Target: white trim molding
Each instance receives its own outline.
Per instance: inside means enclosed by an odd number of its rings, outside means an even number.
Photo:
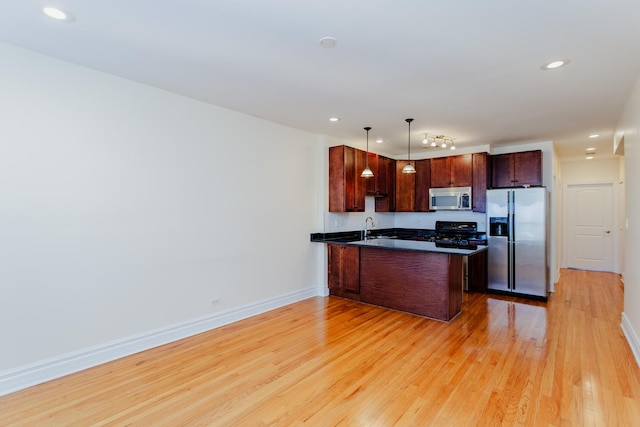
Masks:
[[[156,330],[114,341],[38,362],[0,373],[0,396],[17,391],[124,357],[182,339],[269,311],[278,308],[316,296],[325,296],[322,287],[316,286],[243,306],[238,308],[216,313]]]
[[[640,341],[638,338],[638,336],[634,330],[625,313],[623,311],[622,315],[621,328],[629,344],[636,361],[639,367],[640,365]]]

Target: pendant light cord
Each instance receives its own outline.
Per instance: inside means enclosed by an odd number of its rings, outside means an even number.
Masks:
[[[371,129],[371,127],[364,127],[364,129],[366,132],[366,136],[367,140],[366,144],[367,150],[366,167],[367,170],[369,168],[368,161],[368,153],[369,153],[368,149],[369,141],[368,143],[369,137],[368,139],[369,133],[369,132]]]
[[[408,123],[408,162],[410,162],[410,135],[411,123],[413,120],[413,118],[408,118],[404,120]]]

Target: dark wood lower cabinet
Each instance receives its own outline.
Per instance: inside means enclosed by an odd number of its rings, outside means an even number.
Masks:
[[[360,301],[445,321],[449,321],[460,312],[462,300],[463,261],[461,255],[426,252],[390,250],[373,248],[360,248]]]
[[[355,246],[351,246],[335,244],[327,244],[328,256],[328,286],[332,295],[341,296],[357,300],[359,300],[360,284],[360,248]]]
[[[468,292],[486,292],[487,288],[487,251],[483,251],[468,257]]]
[[[337,296],[449,322],[461,311],[463,289],[464,255],[414,251],[396,250],[335,244],[328,244],[328,284],[331,295]],[[485,292],[487,283],[486,250],[467,257],[469,291]]]

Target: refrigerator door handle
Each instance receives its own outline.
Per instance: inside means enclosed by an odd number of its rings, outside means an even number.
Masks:
[[[507,289],[510,290],[512,289],[512,246],[511,242],[512,236],[511,229],[512,225],[511,214],[511,191],[507,191]]]
[[[515,263],[516,257],[516,247],[515,242],[510,242],[511,248],[511,290],[515,291],[516,289],[516,261]]]
[[[510,191],[511,197],[511,202],[509,210],[509,222],[510,226],[509,230],[510,250],[510,289],[515,292],[516,286],[516,236],[515,223],[516,191]]]

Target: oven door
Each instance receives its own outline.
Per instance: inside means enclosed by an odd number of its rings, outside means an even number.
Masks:
[[[460,209],[461,194],[457,192],[446,189],[430,189],[429,206],[429,210],[456,210]]]
[[[430,197],[430,203],[429,210],[457,210],[459,205],[459,201],[460,197],[456,194],[441,194],[439,195],[435,195]]]
[[[433,188],[429,189],[429,210],[471,210],[471,188],[467,187],[453,187],[449,188]]]

